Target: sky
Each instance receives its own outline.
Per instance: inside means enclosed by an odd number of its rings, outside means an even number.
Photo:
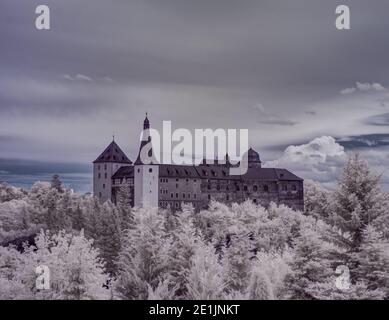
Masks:
[[[305,179],[315,179],[331,186],[350,152],[358,151],[367,159],[375,172],[382,174],[385,186],[389,186],[389,129],[389,34],[389,2],[385,0],[309,0],[113,0],[45,0],[51,11],[51,31],[40,31],[35,28],[35,8],[42,2],[29,0],[2,0],[0,6],[0,159],[11,159],[66,163],[91,163],[112,140],[112,136],[133,161],[139,147],[139,134],[144,116],[148,112],[152,127],[160,130],[163,119],[172,121],[173,128],[249,128],[250,143],[260,154],[266,166],[282,166],[295,171]],[[349,5],[351,12],[351,30],[340,31],[335,28],[335,9],[340,3]]]

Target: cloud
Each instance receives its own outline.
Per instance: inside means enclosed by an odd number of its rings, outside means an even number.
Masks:
[[[282,167],[290,170],[297,175],[304,179],[309,179],[317,181],[330,188],[334,188],[340,176],[342,170],[349,156],[354,152],[360,153],[362,158],[366,159],[373,173],[381,175],[381,181],[384,190],[389,190],[389,172],[388,168],[389,160],[389,134],[365,135],[341,138],[336,140],[333,136],[322,136],[314,139],[304,144],[288,146],[280,157],[273,161],[269,161],[264,164],[265,167]],[[374,144],[374,148],[370,147]]]
[[[363,149],[369,148],[367,149],[379,148],[389,146],[389,134],[365,134],[367,135],[362,135],[345,137],[337,139],[337,142],[346,148],[346,150]]]
[[[83,74],[77,74],[74,76],[72,76],[68,74],[65,74],[61,77],[63,78],[70,81],[77,81],[75,80],[82,81],[93,82],[93,79],[90,77]]]
[[[364,121],[365,124],[377,126],[389,126],[389,113],[385,113],[383,114],[375,115],[367,118]]]
[[[355,92],[356,90],[356,88],[348,88],[341,90],[341,94],[347,95],[345,94],[351,94]]]
[[[289,169],[304,179],[311,179],[332,185],[334,184],[339,173],[340,168],[343,166],[347,157],[344,147],[337,143],[334,137],[328,136],[323,136],[316,138],[305,144],[297,145],[289,145],[279,159],[265,163],[265,167],[280,167]]]
[[[355,92],[360,91],[364,92],[369,91],[384,91],[387,89],[378,83],[367,83],[356,82],[356,87],[348,88],[341,90],[341,94],[345,95],[354,93]]]
[[[81,74],[77,74],[75,77],[75,79],[79,80],[84,81],[92,82],[93,81],[91,77]]]
[[[286,119],[274,113],[270,113],[266,111],[264,106],[262,104],[258,104],[254,106],[254,110],[259,114],[258,121],[259,123],[264,124],[272,125],[287,126],[293,126],[297,124],[297,122],[289,119]]]

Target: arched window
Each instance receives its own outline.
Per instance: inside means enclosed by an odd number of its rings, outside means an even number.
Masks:
[[[258,191],[258,189],[257,185],[254,185],[253,187],[253,191],[256,192]]]

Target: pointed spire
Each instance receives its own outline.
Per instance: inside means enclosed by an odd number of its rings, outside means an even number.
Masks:
[[[145,130],[150,128],[150,123],[148,118],[148,114],[146,111],[146,115],[143,125],[143,129]]]
[[[140,164],[144,164],[141,158],[141,153],[144,147],[150,143],[151,143],[151,136],[149,131],[150,127],[150,123],[148,118],[148,114],[146,111],[146,116],[144,120],[143,127],[144,132],[143,132],[139,151],[138,156],[135,162],[135,164],[139,165]],[[152,146],[150,145],[151,147],[149,151],[148,149],[148,156],[151,161],[151,163],[155,164],[158,162],[157,161],[154,156]]]

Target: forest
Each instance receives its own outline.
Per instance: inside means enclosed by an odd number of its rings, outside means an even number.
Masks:
[[[272,203],[267,209],[248,201],[230,206],[212,201],[208,209],[197,212],[187,204],[178,212],[153,208],[131,208],[126,197],[127,188],[120,190],[116,206],[109,202],[101,204],[95,197],[77,194],[63,187],[57,177],[51,183],[38,182],[28,191],[0,183],[0,299],[31,299],[98,300],[102,299],[125,300],[139,299],[168,300],[208,300],[221,299],[225,300],[346,299],[389,299],[389,194],[381,190],[379,173],[371,172],[366,161],[357,154],[350,157],[338,179],[336,188],[330,190],[313,181],[304,181],[305,210],[301,212]],[[37,266],[47,266],[50,271],[50,289],[40,289],[36,287]],[[339,277],[348,284],[344,287],[338,285]],[[336,272],[340,265],[343,274]]]

